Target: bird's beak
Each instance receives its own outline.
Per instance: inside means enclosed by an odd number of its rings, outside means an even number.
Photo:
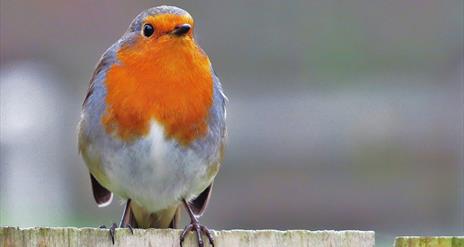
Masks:
[[[175,28],[171,33],[177,36],[182,36],[186,34],[190,31],[191,27],[191,25],[189,24],[181,24],[183,25],[179,25],[175,27]]]

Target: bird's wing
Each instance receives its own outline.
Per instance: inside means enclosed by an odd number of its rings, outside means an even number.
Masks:
[[[108,205],[111,203],[113,196],[112,192],[111,192],[104,187],[96,180],[92,174],[90,174],[91,180],[92,189],[94,197],[94,198],[99,207],[103,207]]]
[[[85,98],[83,104],[83,109],[89,106],[91,99],[93,93],[94,93],[96,85],[96,80],[98,80],[102,73],[109,68],[114,61],[113,48],[109,48],[103,55],[100,59],[95,69],[89,84],[88,90]],[[112,192],[111,192],[101,185],[94,176],[94,175],[90,173],[92,189],[95,200],[99,207],[103,207],[108,205],[111,203],[113,196]],[[82,130],[79,126],[79,152],[82,152],[84,146],[86,142],[85,139],[86,139],[82,133]]]
[[[218,125],[220,133],[219,134],[221,138],[220,159],[219,161],[220,163],[223,157],[224,140],[226,136],[226,125],[225,127],[226,110],[225,105],[228,100],[223,92],[222,87],[220,80],[216,74],[213,69],[214,87],[215,91],[214,95],[215,107],[212,112],[212,116],[213,122]],[[192,207],[193,213],[198,216],[201,216],[205,210],[208,204],[212,190],[213,184],[212,182],[209,186],[194,199],[189,203]]]

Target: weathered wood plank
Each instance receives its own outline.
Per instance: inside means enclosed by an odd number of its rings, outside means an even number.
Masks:
[[[464,247],[464,236],[450,237],[452,236],[431,236],[427,237],[413,236],[403,236],[395,238],[395,247]]]
[[[79,246],[106,247],[131,246],[170,247],[178,247],[180,230],[162,229],[152,229],[144,230],[135,228],[133,236],[127,229],[118,229],[116,232],[116,242],[113,246],[109,237],[108,230],[93,228],[75,228],[71,227],[63,228],[30,228],[0,227],[0,245],[7,247],[37,246],[44,247],[64,246],[75,247]],[[319,247],[327,246],[336,247],[373,247],[375,244],[375,234],[371,231],[317,231],[295,230],[287,231],[265,230],[230,230],[226,231],[213,231],[215,242],[217,247],[287,247]],[[196,246],[193,233],[189,235],[184,244],[185,247]]]

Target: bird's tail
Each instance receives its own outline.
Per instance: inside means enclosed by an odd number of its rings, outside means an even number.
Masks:
[[[128,224],[136,228],[176,228],[180,217],[179,205],[174,206],[154,213],[150,213],[133,201],[130,201],[128,206],[125,209],[129,211],[124,214],[122,221],[124,225]]]

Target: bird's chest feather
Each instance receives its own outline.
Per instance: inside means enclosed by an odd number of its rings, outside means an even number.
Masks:
[[[105,82],[107,90],[106,103],[106,111],[102,117],[102,121],[107,133],[115,135],[121,139],[129,142],[148,135],[150,131],[151,124],[154,120],[161,125],[167,138],[176,140],[180,144],[186,146],[196,139],[204,136],[208,128],[207,123],[208,115],[213,99],[213,79],[209,61],[206,55],[192,42],[180,40],[178,44],[169,43],[167,47],[157,50],[157,47],[144,47],[144,43],[134,45],[129,48],[123,48],[116,54],[120,63],[115,64],[108,70]],[[143,52],[132,52],[134,50]]]
[[[109,182],[108,186],[115,192],[124,197],[130,197],[137,201],[142,205],[148,205],[155,211],[164,207],[183,197],[187,197],[198,193],[208,186],[212,179],[211,170],[217,169],[216,165],[206,153],[189,148],[182,147],[173,139],[167,139],[162,126],[154,120],[150,125],[148,134],[143,138],[131,144],[117,147],[106,145],[102,153],[104,162],[101,163]]]

